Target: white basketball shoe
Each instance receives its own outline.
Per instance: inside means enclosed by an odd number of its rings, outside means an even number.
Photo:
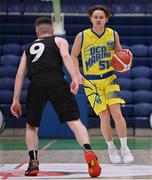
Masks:
[[[124,147],[126,148],[121,148],[121,152],[120,150],[121,154],[122,160],[125,164],[132,163],[134,161],[134,157],[131,153],[128,147]]]
[[[114,145],[112,148],[108,148],[108,153],[111,163],[116,164],[121,163],[121,157],[118,151]]]

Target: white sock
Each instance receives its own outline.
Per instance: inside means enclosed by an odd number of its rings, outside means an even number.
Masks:
[[[127,148],[128,147],[127,144],[127,137],[122,137],[124,138],[120,138],[121,148]]]
[[[108,145],[108,149],[111,149],[115,147],[114,142],[113,144],[113,140],[111,141],[106,141],[107,145]]]

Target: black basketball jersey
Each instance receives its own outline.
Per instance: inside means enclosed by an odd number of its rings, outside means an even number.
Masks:
[[[46,37],[39,39],[38,39],[31,43],[25,51],[25,53],[27,57],[27,63],[28,77],[31,79],[35,76],[43,77],[44,74],[49,74],[50,77],[55,74],[60,76],[60,75],[64,76],[63,73],[63,64],[62,57],[61,57],[59,49],[56,44],[54,38],[56,37],[48,36],[50,37]]]

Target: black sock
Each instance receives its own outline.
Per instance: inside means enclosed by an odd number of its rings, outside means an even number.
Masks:
[[[91,151],[92,149],[91,150],[91,145],[89,144],[84,144],[82,147],[84,151]]]
[[[35,151],[29,151],[29,154],[30,160],[37,160],[37,150],[33,150]]]

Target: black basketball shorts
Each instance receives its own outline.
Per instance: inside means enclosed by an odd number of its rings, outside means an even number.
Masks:
[[[65,79],[58,79],[53,80],[49,79],[43,80],[36,80],[30,83],[27,96],[26,109],[27,119],[27,123],[34,127],[40,127],[41,115],[44,107],[47,101],[50,101],[59,117],[60,123],[64,123],[68,121],[77,120],[80,118],[80,114],[78,106],[76,100],[74,96],[70,91],[70,89],[69,85]]]

